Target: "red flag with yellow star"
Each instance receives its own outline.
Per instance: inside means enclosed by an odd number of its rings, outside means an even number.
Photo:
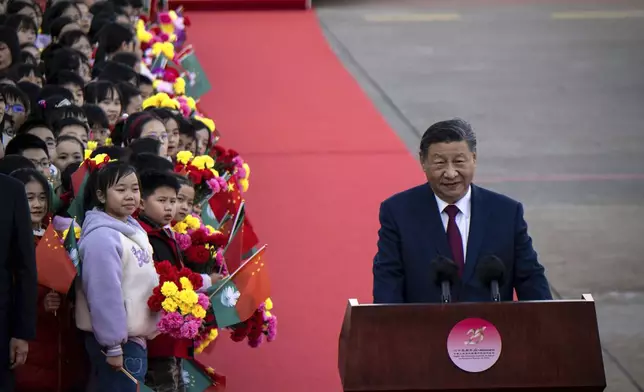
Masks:
[[[77,273],[77,271],[74,265],[53,226],[49,225],[45,232],[36,249],[36,258],[38,283],[42,285],[64,294],[68,292]]]
[[[227,213],[234,218],[243,199],[242,198],[241,192],[237,184],[234,175],[227,182],[227,188],[213,195],[208,202],[215,217],[218,221],[221,221]]]

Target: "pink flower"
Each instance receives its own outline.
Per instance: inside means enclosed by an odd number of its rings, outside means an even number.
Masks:
[[[187,339],[193,339],[198,333],[200,325],[201,327],[201,322],[196,319],[189,320],[186,317],[186,322],[181,326],[180,331],[180,337]]]
[[[160,14],[159,13],[158,19],[159,17],[159,22],[162,24],[168,24],[172,23],[172,20],[169,14],[170,13],[165,12]]]
[[[192,245],[191,241],[191,237],[187,234],[182,234],[176,233],[175,236],[176,236],[177,242],[181,251],[185,251],[186,250]]]
[[[274,341],[276,339],[277,331],[277,317],[273,315],[268,321],[267,332],[267,341],[270,342]]]
[[[180,331],[181,326],[183,322],[183,317],[177,312],[172,312],[170,313],[163,311],[162,316],[157,326],[160,332],[166,334],[173,336]]]
[[[210,302],[207,296],[201,293],[198,296],[198,305],[207,310],[210,306]]]
[[[219,193],[223,188],[224,190],[227,185],[226,181],[222,178],[220,177],[216,177],[207,181],[207,184],[209,188],[214,192],[212,193]]]

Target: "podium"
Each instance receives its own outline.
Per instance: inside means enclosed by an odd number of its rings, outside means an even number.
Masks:
[[[339,341],[339,371],[344,392],[451,391],[545,392],[560,391],[596,392],[605,390],[606,384],[594,300],[587,294],[580,300],[524,302],[427,304],[362,305],[353,299],[348,301]]]

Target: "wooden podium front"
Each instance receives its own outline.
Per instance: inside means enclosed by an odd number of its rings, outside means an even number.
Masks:
[[[604,391],[606,384],[594,302],[589,294],[583,300],[569,301],[382,305],[361,305],[355,300],[350,300],[346,310],[339,343],[339,369],[344,391],[379,392],[410,391],[530,391],[534,392],[551,391]],[[487,322],[489,326],[483,333],[488,340],[479,346],[491,347],[497,361],[486,370],[475,369],[480,361],[484,367],[489,366],[491,360],[477,357],[460,357],[457,352],[475,347],[479,338],[475,329],[464,331],[454,326]],[[448,351],[448,336],[451,344]]]

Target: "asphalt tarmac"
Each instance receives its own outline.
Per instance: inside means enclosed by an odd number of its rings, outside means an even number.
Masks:
[[[458,117],[468,120],[477,132],[479,143],[476,183],[523,201],[530,231],[556,295],[562,298],[579,298],[584,293],[593,293],[597,307],[609,391],[644,391],[644,149],[644,2],[632,0],[434,0],[316,0],[315,7],[331,46],[415,156],[421,133],[435,121]]]

